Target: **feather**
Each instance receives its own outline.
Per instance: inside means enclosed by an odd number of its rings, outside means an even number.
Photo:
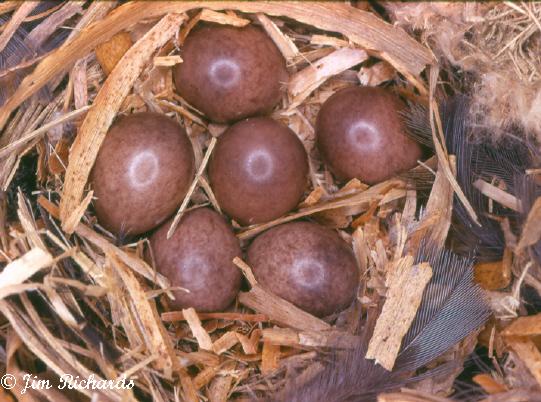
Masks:
[[[415,370],[427,364],[435,359],[478,328],[488,319],[490,312],[481,289],[473,282],[473,258],[458,256],[447,250],[436,250],[428,246],[422,246],[416,259],[418,263],[425,261],[429,263],[433,270],[433,276],[426,288],[416,316],[408,332],[404,338],[400,352],[395,363],[395,370]]]
[[[373,401],[379,393],[394,390],[406,384],[406,378],[395,373],[390,373],[378,365],[369,360],[363,358],[366,350],[363,346],[348,352],[334,354],[333,361],[308,382],[299,384],[296,379],[297,377],[293,376],[283,391],[273,396],[271,400],[277,401],[300,402],[325,401],[331,402],[354,401]]]
[[[4,49],[0,53],[0,106],[4,104],[8,98],[12,95],[21,82],[24,77],[32,68],[32,66],[15,69],[18,66],[22,63],[27,62],[55,49],[63,43],[67,38],[69,34],[69,30],[57,30],[35,48],[27,39],[29,38],[29,32],[44,21],[37,19],[20,25],[11,38]],[[39,3],[30,16],[41,14],[51,8],[59,6],[52,1],[44,1]],[[50,92],[46,87],[39,91],[38,95],[41,101],[45,103],[50,101],[51,97]],[[5,24],[8,17],[0,16],[0,25]],[[13,71],[7,71],[13,69]]]
[[[450,370],[456,363],[442,366],[418,376],[409,375],[443,354],[483,324],[491,313],[480,289],[473,281],[472,257],[461,257],[449,251],[436,249],[422,244],[416,258],[416,262],[429,262],[433,270],[433,276],[426,289],[416,317],[404,339],[393,371],[389,372],[373,362],[364,358],[366,351],[366,343],[362,342],[355,350],[335,352],[331,362],[311,380],[301,384],[292,375],[282,391],[273,396],[270,400],[299,402],[310,401],[331,401],[335,402],[352,401],[373,401],[379,393],[386,392],[402,387],[408,383]],[[373,325],[364,325],[363,330],[363,339],[368,339],[372,332]]]
[[[20,26],[15,32],[10,40],[2,51],[0,51],[0,71],[2,71],[15,66],[23,60],[32,56],[34,52],[25,44],[24,40],[28,32]],[[20,73],[12,73],[8,75],[0,78],[0,106],[3,105],[12,92],[16,89],[22,79]],[[7,21],[6,17],[0,15],[0,25],[4,25]]]
[[[469,99],[464,96],[456,96],[442,103],[441,112],[442,125],[448,153],[456,156],[457,172],[457,181],[479,218],[481,227],[473,221],[463,205],[455,198],[453,209],[453,219],[450,238],[450,248],[462,255],[468,255],[475,247],[477,260],[492,261],[501,259],[505,246],[505,240],[499,223],[490,217],[491,213],[516,220],[516,213],[495,203],[489,212],[489,201],[473,184],[478,178],[490,182],[496,180],[504,185],[507,192],[515,193],[515,176],[524,174],[524,170],[531,165],[533,150],[530,145],[508,136],[497,144],[474,140],[480,138],[486,138],[480,130],[469,124]],[[433,149],[432,137],[427,108],[417,104],[409,104],[406,112],[402,114],[409,136]]]
[[[320,401],[338,402],[347,401],[370,401],[375,400],[377,394],[398,388],[406,384],[407,378],[402,374],[390,373],[372,361],[364,358],[367,348],[368,342],[373,330],[380,308],[371,308],[368,312],[360,333],[360,342],[354,349],[343,351],[335,351],[327,364],[322,360],[316,363],[326,365],[315,376],[306,382],[300,383],[296,372],[289,374],[284,389],[268,398],[271,401],[305,402]]]

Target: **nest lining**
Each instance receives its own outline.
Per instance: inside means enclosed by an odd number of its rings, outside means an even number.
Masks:
[[[99,374],[99,378],[135,377],[140,395],[113,389],[102,394],[115,401],[150,395],[153,399],[215,400],[248,397],[255,392],[280,390],[288,373],[297,369],[307,381],[324,367],[313,358],[330,350],[354,347],[359,313],[382,303],[381,296],[398,291],[402,283],[411,284],[411,294],[421,295],[425,281],[412,280],[411,264],[403,267],[406,280],[388,285],[388,271],[404,264],[402,257],[406,242],[414,249],[428,233],[443,244],[450,224],[454,192],[462,194],[454,176],[454,158],[446,153],[437,114],[433,126],[439,165],[432,160],[417,170],[434,172],[434,181],[423,215],[417,216],[418,194],[398,178],[370,187],[354,179],[340,188],[321,163],[314,147],[314,120],[321,103],[340,88],[356,82],[371,86],[392,81],[400,94],[423,101],[434,109],[435,69],[430,77],[420,75],[427,64],[435,63],[429,50],[371,13],[340,4],[256,3],[196,3],[128,3],[111,12],[111,4],[97,2],[84,9],[64,47],[33,61],[38,64],[0,110],[0,122],[5,132],[0,140],[1,186],[6,191],[24,154],[37,154],[37,178],[41,185],[37,194],[17,193],[17,220],[6,223],[2,239],[2,255],[7,265],[0,277],[4,294],[0,307],[9,324],[5,339],[7,373],[22,373],[34,367],[37,359],[48,367],[40,376],[68,373],[82,377]],[[274,221],[248,228],[237,227],[238,236],[244,243],[271,226],[307,216],[339,231],[352,244],[366,281],[354,306],[337,316],[323,320],[310,316],[259,286],[244,261],[235,261],[249,282],[251,290],[241,293],[232,311],[201,314],[191,309],[175,312],[156,308],[156,300],[167,306],[168,281],[142,260],[145,241],[123,246],[101,229],[88,209],[93,197],[85,182],[104,134],[117,114],[149,109],[169,114],[184,125],[193,143],[198,171],[188,194],[177,214],[179,218],[190,206],[208,204],[220,211],[203,172],[217,138],[226,127],[207,123],[203,116],[174,93],[170,67],[181,61],[174,53],[194,25],[200,20],[237,26],[256,22],[266,30],[287,60],[291,75],[282,104],[272,115],[287,124],[299,135],[310,155],[312,187],[297,211]],[[508,346],[520,369],[504,370],[508,387],[519,374],[529,374],[520,387],[533,384],[531,366],[535,361],[531,338],[509,341],[533,324],[520,319],[500,334],[493,325],[488,347],[493,354],[495,338],[508,344],[500,346],[499,357]],[[527,273],[518,268],[514,292],[494,294],[494,304],[515,311],[520,302],[516,292]],[[440,359],[440,363],[462,361],[477,343],[475,333]],[[448,392],[453,383],[437,377],[417,391],[403,391],[420,399],[424,388],[435,394]],[[35,95],[46,84],[54,94],[52,102],[43,105]],[[9,24],[16,27],[26,18],[18,8]],[[408,322],[417,311],[398,312],[395,307],[392,312]],[[41,395],[53,400],[59,395],[42,389]],[[484,384],[500,384],[501,378],[488,377]],[[393,359],[380,350],[374,357]],[[37,197],[37,205],[30,208],[28,199]],[[505,275],[503,263],[495,274]],[[15,10],[4,4],[1,13]],[[69,69],[67,84],[61,77]],[[393,332],[405,329],[393,324]]]

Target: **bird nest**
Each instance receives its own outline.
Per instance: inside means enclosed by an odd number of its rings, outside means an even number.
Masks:
[[[441,248],[452,240],[455,220],[468,223],[496,222],[503,239],[502,254],[474,265],[459,262],[449,281],[471,274],[484,289],[493,314],[483,329],[474,324],[459,340],[447,335],[452,318],[481,324],[486,318],[483,311],[477,319],[467,303],[484,303],[473,284],[436,330],[442,338],[433,345],[446,346],[435,362],[400,373],[400,380],[374,382],[372,392],[382,401],[428,401],[452,396],[466,400],[532,400],[541,386],[539,339],[541,315],[537,315],[541,279],[535,249],[541,235],[537,222],[541,204],[484,176],[465,187],[461,155],[452,154],[441,102],[456,93],[472,93],[470,112],[458,117],[480,136],[516,137],[535,146],[539,131],[539,6],[534,4],[501,4],[269,2],[131,2],[119,5],[113,2],[6,2],[0,4],[0,129],[1,241],[0,304],[2,369],[17,381],[2,376],[0,395],[7,399],[42,398],[56,400],[244,400],[261,397],[286,399],[292,383],[300,390],[317,380],[321,386],[354,388],[358,376],[373,377],[391,371],[404,352],[400,347],[418,313],[434,305],[425,290],[439,292],[429,280],[446,257],[433,257],[426,244]],[[217,139],[227,126],[213,124],[175,92],[171,68],[182,61],[178,53],[188,33],[199,21],[236,26],[259,25],[272,39],[286,60],[290,75],[282,101],[271,117],[288,125],[303,142],[310,158],[310,188],[295,211],[270,222],[244,227],[231,222],[244,249],[254,237],[272,227],[298,219],[309,219],[336,230],[354,249],[362,279],[355,303],[342,313],[320,319],[302,311],[258,284],[249,266],[240,257],[234,261],[246,279],[234,305],[226,311],[200,313],[191,308],[172,312],[167,306],[169,282],[142,258],[149,243],[144,237],[129,245],[101,228],[92,210],[93,192],[87,183],[98,149],[117,115],[147,110],[166,114],[181,123],[192,142],[198,172],[176,216],[203,204],[221,211],[206,178],[206,167]],[[431,146],[430,156],[406,175],[370,186],[358,180],[338,184],[324,166],[314,145],[314,121],[321,104],[340,88],[359,85],[390,87],[411,104],[422,105],[410,123]],[[304,397],[324,394],[328,400],[344,400],[340,394],[312,388]],[[66,376],[86,382],[70,389],[58,387]],[[471,197],[478,190],[491,206],[485,210]],[[378,363],[348,372],[353,361]],[[521,218],[513,220],[502,210],[515,212]],[[528,165],[529,178],[540,172]],[[463,254],[475,254],[475,243]]]

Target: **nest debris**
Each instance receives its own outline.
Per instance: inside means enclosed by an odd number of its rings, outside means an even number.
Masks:
[[[390,333],[405,335],[417,311],[431,272],[413,269],[412,258],[427,236],[440,245],[445,243],[452,221],[453,202],[459,202],[474,221],[477,215],[456,180],[456,157],[447,153],[436,103],[436,55],[442,71],[455,78],[457,68],[472,75],[472,80],[451,81],[455,91],[473,93],[472,122],[501,136],[509,135],[540,139],[539,38],[541,7],[535,3],[499,4],[384,3],[389,19],[419,38],[419,42],[402,30],[384,21],[383,12],[367,4],[260,2],[133,2],[117,6],[111,1],[82,5],[75,1],[41,9],[34,3],[0,3],[0,79],[21,79],[20,87],[2,92],[4,102],[0,112],[0,183],[4,201],[0,206],[0,255],[5,266],[0,274],[1,363],[5,371],[21,379],[26,372],[58,383],[60,374],[99,379],[133,378],[137,388],[100,390],[98,396],[112,400],[241,400],[283,390],[290,373],[300,373],[296,381],[308,383],[326,368],[324,358],[339,350],[356,350],[361,326],[369,326],[369,312],[384,311],[377,334],[379,342]],[[311,188],[297,211],[268,223],[245,228],[236,225],[237,236],[243,244],[270,227],[300,218],[310,218],[336,230],[354,247],[363,279],[356,302],[337,316],[320,319],[301,311],[258,285],[243,260],[235,260],[250,285],[228,312],[198,313],[191,309],[167,311],[168,282],[143,260],[146,240],[124,245],[101,228],[89,208],[93,199],[86,182],[103,137],[117,114],[149,110],[165,113],[183,124],[192,142],[199,170],[177,217],[191,206],[209,204],[220,211],[206,178],[205,167],[218,136],[226,127],[212,124],[175,93],[170,67],[183,61],[175,54],[192,27],[200,21],[233,25],[258,24],[269,34],[287,60],[291,78],[282,103],[272,117],[284,122],[298,134],[310,156]],[[541,354],[536,340],[541,333],[541,315],[529,315],[520,291],[525,283],[541,295],[539,262],[527,251],[541,236],[535,223],[541,206],[534,201],[525,217],[523,232],[504,229],[507,253],[499,260],[475,267],[476,280],[489,291],[493,317],[479,335],[476,331],[439,358],[433,367],[454,363],[454,371],[428,377],[401,390],[380,389],[382,401],[444,399],[456,392],[457,378],[472,350],[484,350],[491,366],[469,378],[468,388],[477,383],[475,398],[490,400],[527,400],[541,388]],[[314,146],[314,120],[321,104],[338,89],[356,84],[393,86],[403,97],[429,105],[435,119],[431,129],[436,155],[411,172],[430,179],[430,192],[416,191],[405,178],[397,178],[369,187],[355,179],[340,187],[324,167]],[[62,392],[54,388],[28,391],[34,396],[54,400],[88,400],[96,391]],[[369,355],[392,367],[402,337],[394,336],[388,349],[373,343]],[[16,186],[26,178],[17,176],[24,156],[35,158],[35,171],[25,172],[36,184],[34,190]],[[404,292],[400,283],[407,283],[414,308],[400,311],[397,302],[382,309],[385,295],[396,302]],[[11,40],[20,41],[22,29],[28,29],[35,46],[8,46]],[[50,49],[44,44],[66,26],[72,30]],[[1,397],[18,398],[22,390],[20,383],[10,392],[0,389]],[[491,192],[491,202],[502,202],[502,192]],[[400,284],[391,274],[399,270]]]

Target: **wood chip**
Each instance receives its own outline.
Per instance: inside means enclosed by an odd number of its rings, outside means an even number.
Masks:
[[[32,248],[36,247],[43,250],[47,250],[47,246],[41,237],[39,232],[31,210],[28,206],[27,202],[20,188],[19,188],[18,192],[17,203],[18,204],[17,215],[27,238],[29,244]]]
[[[42,47],[46,40],[54,34],[56,30],[64,26],[67,20],[77,14],[82,14],[83,11],[84,1],[72,1],[66,3],[60,8],[55,11],[52,9],[47,10],[42,16],[42,17],[46,16],[49,11],[54,11],[44,20],[40,22],[38,26],[31,30],[24,40],[32,49],[38,49]],[[37,15],[33,15],[31,18],[35,17]]]
[[[216,367],[220,365],[220,358],[212,352],[203,351],[203,350],[188,353],[177,350],[177,354],[181,356],[183,366],[186,367],[193,365],[209,366]]]
[[[250,227],[236,235],[239,239],[244,240],[248,239],[262,232],[280,224],[292,221],[297,219],[315,214],[320,212],[334,209],[345,208],[348,214],[357,214],[367,209],[372,201],[377,200],[381,200],[385,194],[393,188],[406,186],[404,182],[398,179],[392,179],[373,186],[365,191],[358,192],[338,199],[322,202],[282,217],[269,222]]]
[[[17,150],[22,148],[27,145],[31,141],[37,139],[46,134],[48,131],[57,126],[72,120],[82,115],[88,111],[91,106],[87,106],[80,109],[75,110],[64,115],[53,121],[49,122],[30,132],[24,135],[19,139],[0,149],[0,158],[13,153]]]
[[[478,374],[473,376],[472,380],[477,384],[482,387],[485,392],[489,394],[496,394],[508,391],[508,388],[503,384],[497,381],[489,374],[482,373],[484,374]]]
[[[537,382],[539,387],[541,384],[541,353],[533,341],[529,339],[525,338],[520,338],[512,338],[507,341],[508,346],[516,353],[519,358],[525,365]]]
[[[279,367],[280,351],[280,346],[272,344],[268,342],[263,342],[262,356],[261,371],[264,376],[271,373]]]
[[[48,169],[51,175],[58,175],[64,172],[66,168],[68,162],[69,148],[69,142],[65,139],[61,139],[55,146],[53,152],[49,155],[48,164]]]
[[[348,41],[338,38],[325,35],[315,34],[310,37],[310,43],[317,46],[329,46],[333,47],[337,49],[350,47],[350,43]]]
[[[200,320],[205,320],[218,319],[232,321],[255,322],[264,322],[270,320],[267,316],[263,314],[232,313],[208,313],[201,312],[197,313]],[[161,317],[163,321],[178,321],[185,320],[184,316],[182,311],[171,311],[162,313]]]
[[[300,105],[309,95],[329,78],[350,68],[365,61],[368,57],[366,51],[360,49],[342,48],[321,59],[295,74],[290,78],[288,86],[288,92],[292,98],[289,108],[290,111]]]
[[[305,208],[317,204],[326,193],[325,189],[321,186],[318,186],[312,190],[308,196],[304,199],[300,205],[301,208]]]
[[[71,77],[73,88],[74,101],[75,109],[82,109],[88,105],[88,91],[87,62],[87,58],[82,58],[76,62],[73,68],[71,73]]]
[[[329,324],[301,310],[292,304],[265,290],[258,285],[254,285],[249,292],[242,292],[239,296],[239,302],[254,310],[267,315],[273,321],[296,329],[315,330],[325,330],[330,328]]]
[[[264,314],[274,321],[297,329],[314,330],[321,330],[330,329],[330,325],[308,313],[300,309],[291,303],[271,293],[260,286],[257,282],[250,267],[239,258],[237,256],[233,261],[236,265],[240,267],[252,288],[249,292],[241,292],[239,295],[239,302],[257,312]]]
[[[249,24],[250,20],[239,17],[235,15],[231,15],[218,12],[208,9],[203,9],[200,14],[199,19],[204,21],[216,23],[224,25],[229,25],[237,27],[243,27]]]
[[[21,4],[21,2],[16,0],[8,0],[10,1],[5,1],[2,3],[0,3],[0,15],[11,12],[12,11],[17,9]]]
[[[219,375],[213,379],[208,389],[208,397],[210,402],[227,402],[228,398],[233,382],[233,376],[225,374],[226,375]],[[223,371],[234,371],[237,365],[236,361],[230,361],[224,364]]]
[[[170,288],[170,281],[162,275],[156,272],[143,260],[115,246],[104,237],[100,235],[85,225],[79,224],[75,230],[75,233],[84,238],[101,249],[104,253],[113,255],[125,264],[131,269],[162,288]]]
[[[516,248],[517,253],[529,246],[537,242],[541,237],[541,225],[538,223],[541,222],[541,197],[537,198],[529,212],[525,223],[523,227],[519,242]]]
[[[4,23],[5,25],[3,30],[0,36],[0,52],[2,52],[12,37],[26,17],[34,10],[39,3],[38,1],[27,1],[25,2],[21,2],[18,8],[8,21]]]
[[[200,349],[209,351],[213,351],[213,344],[209,334],[203,327],[196,312],[193,308],[190,308],[182,310],[184,316],[191,330],[193,335],[196,339],[198,343]]]
[[[6,265],[0,275],[0,300],[11,294],[16,293],[17,289],[14,285],[18,285],[21,284],[32,276],[37,272],[51,265],[54,261],[52,255],[40,248],[33,248],[21,257],[13,261]]]
[[[352,349],[359,345],[360,341],[360,337],[341,331],[332,330],[328,331],[298,331],[288,328],[266,328],[262,332],[264,342],[269,342],[275,345],[289,346],[294,347],[311,347],[346,348]]]
[[[515,320],[506,328],[502,331],[502,335],[507,337],[514,336],[534,336],[541,335],[541,313],[534,315],[530,316],[520,317]]]
[[[361,67],[359,71],[358,76],[360,83],[365,86],[377,86],[384,82],[392,80],[396,77],[396,71],[389,63],[385,62],[381,62],[369,67]]]
[[[429,109],[430,123],[432,134],[432,138],[438,160],[438,171],[442,170],[445,176],[453,190],[471,218],[477,225],[480,225],[479,220],[475,211],[456,180],[456,157],[454,160],[447,153],[438,105],[434,97],[436,87],[439,75],[439,69],[434,64],[430,68],[430,76]]]
[[[283,33],[273,21],[268,17],[265,14],[259,13],[256,16],[258,20],[264,29],[271,38],[278,48],[288,63],[292,61],[296,57],[299,55],[299,51],[297,47],[291,39]]]
[[[230,390],[234,379],[233,375],[237,366],[237,362],[233,361],[229,361],[223,365],[222,369],[218,374],[212,381],[208,389],[208,395],[210,402],[227,402]]]
[[[190,186],[176,214],[175,215],[167,233],[166,238],[170,239],[174,232],[187,207],[200,179],[204,173],[209,160],[217,141],[218,140],[213,136],[206,151],[202,161]]]
[[[415,249],[418,247],[421,241],[426,235],[430,235],[430,240],[437,246],[443,247],[451,224],[452,209],[453,203],[453,188],[446,174],[442,168],[439,168],[423,215],[414,232],[410,237],[410,242]],[[455,171],[455,159],[452,155],[448,162],[453,175]]]
[[[491,262],[480,262],[474,265],[474,276],[475,282],[479,283],[484,289],[493,290],[504,289],[510,285],[512,278],[512,273],[511,269],[512,261],[512,255],[510,251],[506,249],[503,260]]]
[[[200,389],[210,382],[216,375],[218,370],[214,367],[207,367],[197,374],[193,380],[193,383],[196,390]]]
[[[410,255],[400,259],[389,272],[386,300],[381,313],[378,319],[367,350],[366,358],[374,360],[388,370],[392,370],[401,345],[402,340],[414,319],[421,301],[424,290],[432,275],[432,269],[426,262],[413,266],[413,259]]]
[[[145,334],[144,339],[146,346],[152,355],[156,355],[159,357],[153,361],[153,366],[159,370],[163,370],[166,376],[171,376],[173,371],[178,370],[179,366],[178,360],[173,358],[174,354],[173,347],[171,340],[165,328],[161,322],[155,305],[153,301],[147,298],[145,290],[130,269],[114,255],[108,255],[108,258],[112,263],[132,301],[132,310],[137,316],[137,322],[143,326],[142,333]]]
[[[92,199],[93,195],[93,191],[90,191],[85,197],[83,201],[73,209],[67,217],[63,220],[62,224],[62,228],[66,234],[72,234],[75,230],[79,224],[81,219],[83,216]]]
[[[163,56],[155,57],[153,61],[154,66],[157,67],[170,67],[174,66],[183,62],[183,59],[178,55],[172,55],[170,56]]]
[[[489,198],[510,209],[517,212],[522,212],[521,202],[514,195],[510,194],[496,186],[481,179],[474,180],[473,186],[479,190],[483,194]]]
[[[256,328],[248,338],[245,334],[238,333],[236,334],[239,341],[242,347],[244,353],[248,355],[252,354],[256,354],[258,351],[258,347],[259,341],[262,335],[262,331]]]
[[[180,379],[183,391],[183,400],[190,402],[199,402],[199,397],[198,399],[197,391],[191,378],[187,373],[181,371]]]
[[[213,343],[212,349],[215,353],[219,355],[230,349],[238,343],[239,339],[234,331],[228,331]]]
[[[87,180],[101,144],[110,125],[137,78],[156,49],[160,47],[175,34],[185,17],[177,14],[168,14],[161,20],[127,51],[121,60],[121,68],[115,68],[103,84],[94,101],[93,106],[83,122],[72,148],[64,183],[64,188],[60,205],[60,214],[63,224],[79,206]]]

